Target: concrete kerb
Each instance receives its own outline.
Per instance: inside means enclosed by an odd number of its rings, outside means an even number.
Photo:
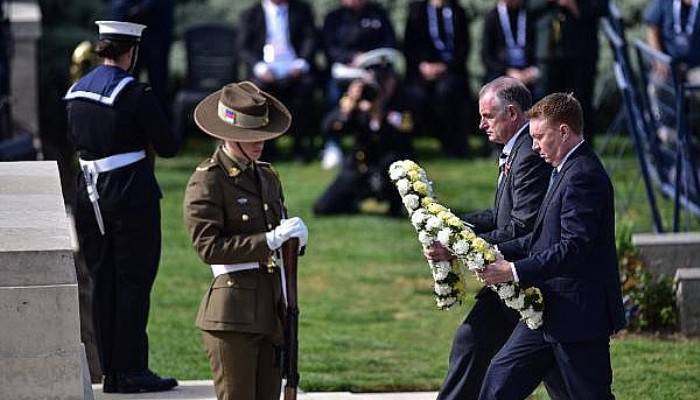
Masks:
[[[181,381],[179,386],[173,390],[165,392],[134,394],[104,394],[102,391],[102,385],[93,385],[95,400],[216,400],[212,380],[202,380],[200,381]],[[417,400],[434,400],[437,396],[437,392],[370,393],[330,392],[324,392],[304,393],[300,392],[298,396],[298,400]]]

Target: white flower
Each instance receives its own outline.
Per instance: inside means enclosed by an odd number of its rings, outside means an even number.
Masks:
[[[451,270],[451,265],[449,261],[442,261],[438,262],[432,262],[432,271],[434,280],[439,281],[446,279],[448,275]]]
[[[465,240],[459,240],[453,245],[453,249],[456,254],[461,255],[466,255],[470,249],[469,242]]]
[[[418,196],[413,194],[410,194],[403,197],[403,202],[406,208],[409,212],[411,212],[416,209],[420,206],[420,201]]]
[[[418,237],[419,242],[425,247],[427,247],[431,245],[435,240],[434,236],[430,235],[428,232],[424,231],[420,231]]]
[[[448,308],[455,304],[457,300],[455,297],[446,297],[448,298],[441,299],[437,299],[438,307],[443,308]]]
[[[391,180],[393,181],[397,181],[399,179],[403,178],[406,174],[406,172],[400,162],[394,162],[390,167],[390,172],[389,170]]]
[[[436,294],[441,296],[445,296],[449,295],[452,291],[452,290],[449,285],[439,284],[436,283],[434,286],[434,290]]]
[[[467,267],[472,271],[478,271],[482,270],[484,266],[484,262],[483,255],[480,253],[472,253],[467,259]]]
[[[521,310],[524,306],[524,297],[521,293],[521,295],[508,299],[504,299],[507,306],[516,310]]]
[[[527,319],[526,322],[529,328],[531,329],[535,329],[539,328],[542,324],[543,322],[542,315],[543,314],[538,312],[536,315],[531,318]]]
[[[415,229],[418,230],[421,228],[428,216],[424,210],[425,209],[418,209],[412,214],[411,218],[411,222]]]
[[[541,320],[531,319],[525,319],[524,321],[528,327],[528,328],[533,329],[533,330],[538,328],[541,326],[542,322]]]
[[[411,183],[406,179],[401,179],[396,182],[397,189],[402,197],[406,195],[409,191],[411,187]]]
[[[498,290],[498,294],[501,299],[509,299],[515,295],[515,291],[513,286],[509,284],[502,284]]]
[[[427,220],[426,225],[426,229],[430,231],[435,231],[441,229],[443,225],[441,219],[435,216],[432,216]]]
[[[525,319],[531,319],[535,317],[537,313],[531,306],[520,311],[521,316]]]
[[[445,229],[440,230],[437,235],[437,241],[441,243],[443,246],[448,247],[450,241],[450,237],[452,233],[450,229],[447,228],[443,228]]]

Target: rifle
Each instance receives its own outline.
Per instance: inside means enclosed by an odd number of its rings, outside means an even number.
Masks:
[[[287,290],[287,311],[285,329],[285,344],[283,357],[284,363],[284,375],[286,378],[286,382],[284,390],[284,400],[296,400],[297,396],[297,389],[299,381],[298,364],[298,320],[299,312],[297,300],[297,260],[299,248],[299,238],[291,238],[282,244],[282,254]]]

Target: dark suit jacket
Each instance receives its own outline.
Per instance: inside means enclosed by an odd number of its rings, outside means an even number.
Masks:
[[[485,15],[483,24],[482,39],[481,58],[486,70],[484,82],[489,82],[494,79],[505,74],[506,70],[509,66],[507,62],[506,45],[504,33],[499,18],[498,10],[495,6],[490,12]],[[533,24],[529,17],[526,21],[526,38],[525,45],[526,57],[528,66],[534,65],[534,35]],[[517,27],[518,11],[513,12],[509,12],[512,33],[517,34]]]
[[[576,2],[579,9],[579,17],[575,17],[566,9],[549,0],[529,0],[525,3],[528,10],[528,15],[535,33],[535,53],[538,61],[569,59],[582,60],[593,64],[598,58],[598,18],[606,13],[609,0],[580,0]],[[553,22],[560,19],[560,41],[555,44],[554,39]]]
[[[543,291],[545,305],[543,330],[547,341],[572,342],[606,338],[624,326],[625,319],[623,311],[615,242],[614,196],[612,184],[602,164],[588,144],[584,143],[570,155],[545,198],[531,234],[523,238],[501,245],[507,252],[514,253],[512,247],[529,250],[529,257],[514,263],[520,282],[524,287],[537,286]]]
[[[418,67],[421,62],[437,62],[442,60],[434,44],[429,32],[427,6],[427,0],[411,2],[405,31],[403,48],[406,57],[407,67],[406,75],[408,80],[421,79]],[[448,72],[467,78],[466,59],[468,55],[470,42],[468,21],[464,10],[457,1],[448,0],[447,4],[452,8],[454,29],[454,44],[453,59],[448,65]]]
[[[336,62],[346,64],[350,63],[356,54],[366,52],[374,49],[386,47],[396,48],[396,37],[393,27],[386,11],[381,4],[369,0],[364,7],[357,13],[347,8],[342,6],[330,12],[325,18],[322,30],[322,37],[326,53],[327,63],[329,67]]]
[[[313,72],[315,68],[315,55],[319,45],[318,34],[315,25],[312,11],[308,4],[299,0],[288,0],[288,21],[290,41],[298,57],[306,60]],[[249,8],[242,13],[240,18],[238,44],[239,54],[248,72],[248,76],[252,76],[255,64],[263,59],[263,48],[266,42],[266,24],[264,11],[261,3]]]
[[[534,225],[536,216],[546,192],[552,168],[536,153],[532,149],[532,139],[529,134],[529,127],[526,127],[517,139],[506,162],[509,167],[509,172],[504,177],[496,193],[493,207],[484,211],[466,215],[465,219],[474,226],[475,232],[490,243],[496,244],[515,239],[530,233]]]

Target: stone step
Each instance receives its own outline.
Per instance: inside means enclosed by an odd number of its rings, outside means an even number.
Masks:
[[[104,394],[102,391],[102,385],[93,385],[95,400],[216,400],[212,380],[204,380],[202,381],[181,381],[179,386],[170,391],[154,393],[130,394]],[[299,393],[298,400],[410,400],[434,400],[437,396],[437,392],[380,393],[361,393],[339,392],[316,392],[312,393]]]

